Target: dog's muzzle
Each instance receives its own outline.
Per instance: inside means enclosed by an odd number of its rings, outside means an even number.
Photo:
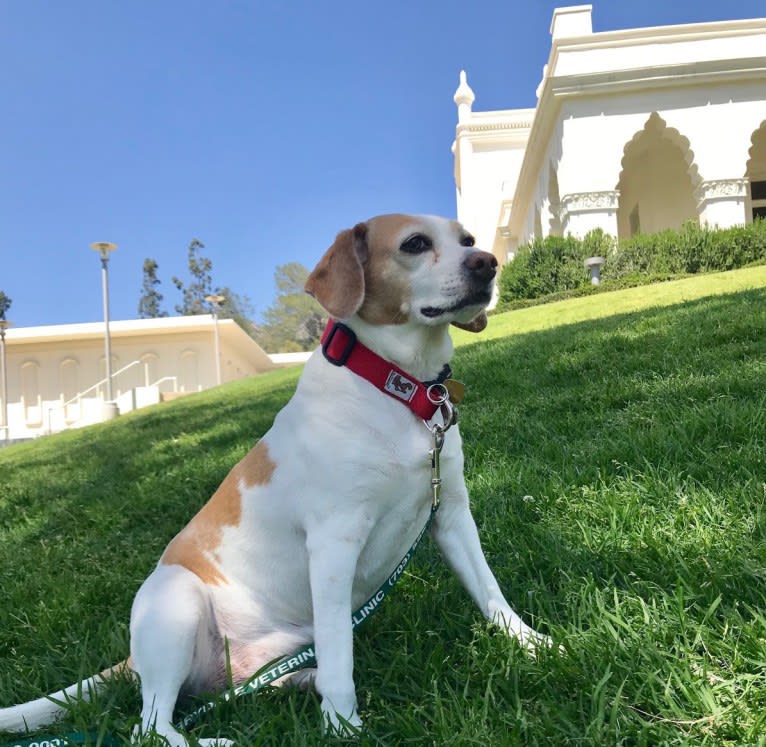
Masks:
[[[444,314],[456,312],[472,306],[486,306],[492,298],[492,288],[498,265],[497,259],[489,252],[477,250],[468,253],[462,263],[462,269],[466,282],[466,294],[456,302],[446,307],[427,306],[420,309],[422,315],[429,318],[436,318]]]

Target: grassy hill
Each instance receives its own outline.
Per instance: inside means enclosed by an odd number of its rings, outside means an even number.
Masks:
[[[514,607],[566,648],[529,657],[486,625],[429,542],[384,608],[356,637],[356,682],[367,729],[362,745],[763,744],[766,722],[766,271],[756,268],[680,282],[552,304],[494,317],[482,343],[464,335],[452,366],[468,388],[461,419],[474,512],[489,560]],[[129,608],[133,595],[171,537],[208,497],[229,469],[265,430],[294,387],[299,372],[288,371],[226,386],[94,427],[0,450],[0,705],[8,705],[58,688],[126,657]],[[243,745],[315,745],[333,743],[320,734],[318,702],[312,693],[269,691],[206,715],[196,734],[237,736]],[[136,687],[117,681],[97,703],[75,707],[65,728],[101,729],[126,737],[140,709]]]

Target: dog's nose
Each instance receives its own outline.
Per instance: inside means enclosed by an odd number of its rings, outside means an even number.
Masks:
[[[477,250],[469,253],[463,261],[463,266],[467,271],[471,279],[484,283],[491,281],[495,276],[498,263],[496,257],[491,253]]]

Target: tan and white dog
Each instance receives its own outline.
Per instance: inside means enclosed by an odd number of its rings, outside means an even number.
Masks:
[[[314,677],[326,726],[341,730],[361,726],[353,678],[352,610],[369,597],[391,573],[428,519],[431,503],[431,432],[412,411],[347,368],[329,363],[319,349],[308,361],[293,398],[277,416],[271,429],[230,473],[211,499],[170,543],[135,598],[131,618],[131,666],[140,677],[143,701],[142,731],[163,735],[173,747],[185,746],[188,740],[171,725],[178,692],[222,690],[227,684],[227,653],[234,682],[242,682],[269,662],[314,640],[318,668],[302,678]],[[341,232],[309,277],[306,288],[335,319],[342,320],[368,348],[421,381],[435,380],[452,355],[449,323],[477,331],[484,327],[497,264],[492,254],[474,249],[474,240],[459,223],[442,218],[383,215]],[[549,640],[528,627],[509,606],[483,554],[465,486],[460,433],[456,426],[446,433],[440,462],[443,484],[441,507],[433,519],[432,533],[444,556],[483,614],[525,645],[549,644]],[[0,711],[0,730],[38,729],[64,711],[47,697]],[[104,673],[51,696],[60,701],[99,686]],[[222,739],[207,739],[202,744],[228,743]]]

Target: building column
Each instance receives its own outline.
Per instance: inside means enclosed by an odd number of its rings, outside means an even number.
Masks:
[[[563,235],[571,234],[581,239],[593,229],[600,228],[606,233],[612,236],[617,237],[617,212],[619,196],[619,191],[615,190],[584,192],[566,194],[561,197],[559,212],[560,221]]]
[[[747,180],[740,178],[702,181],[698,190],[698,210],[701,223],[706,223],[712,227],[718,226],[724,228],[747,223],[746,207],[747,203]]]

